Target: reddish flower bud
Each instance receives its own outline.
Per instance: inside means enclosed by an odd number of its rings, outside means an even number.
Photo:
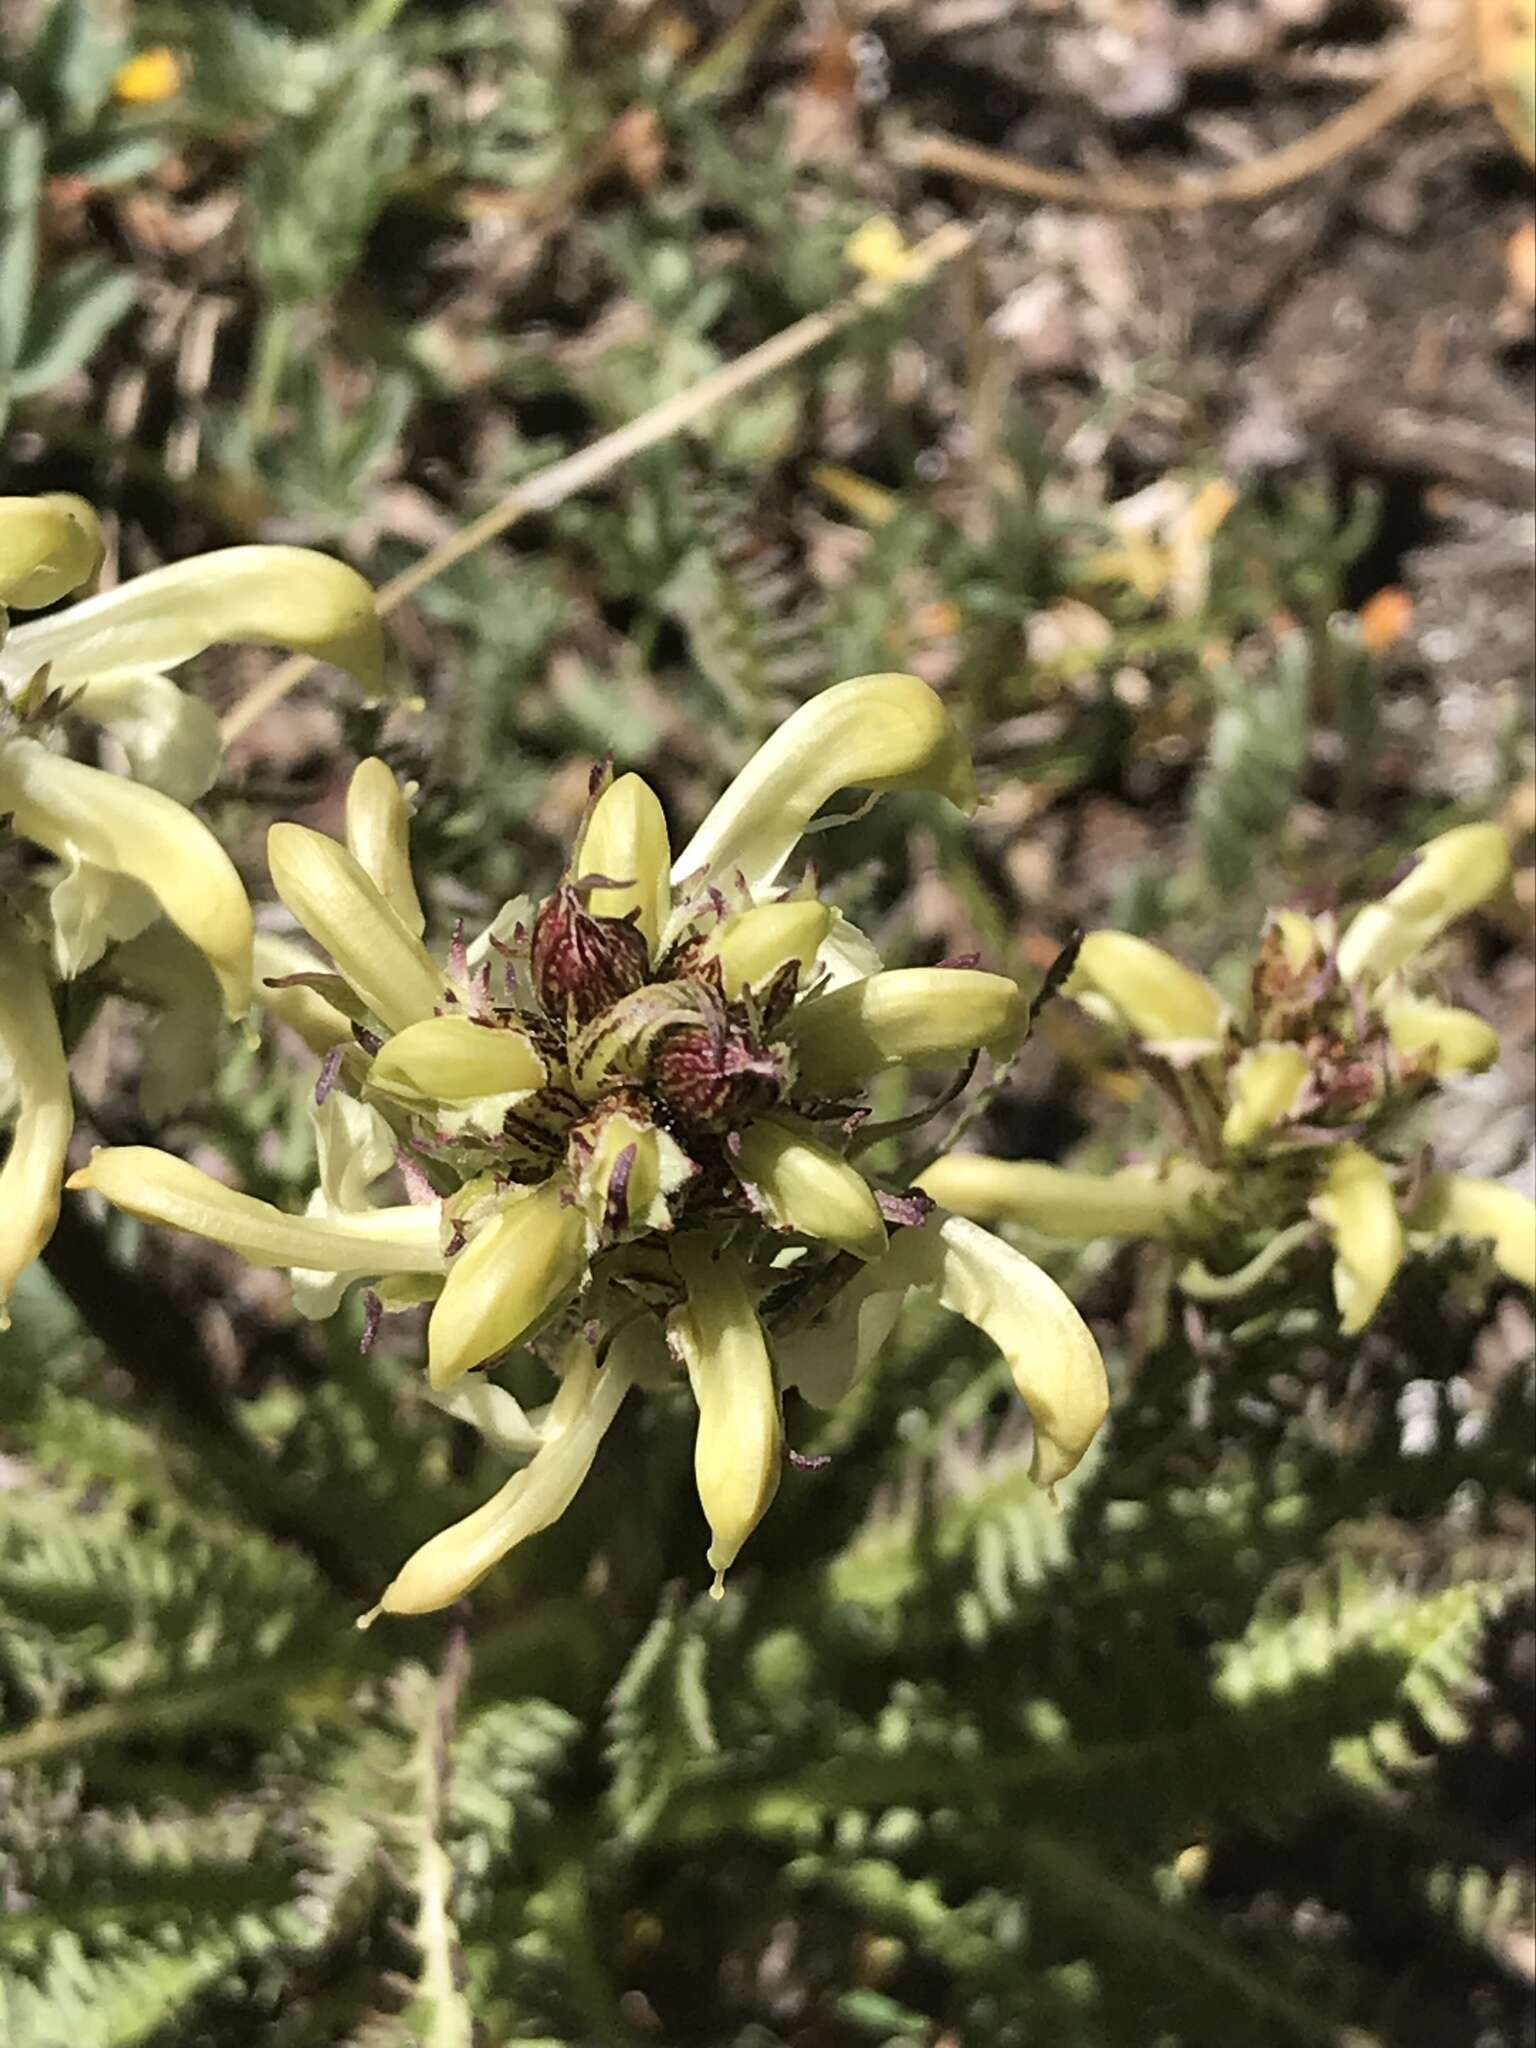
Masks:
[[[650,967],[645,937],[632,921],[592,916],[577,889],[564,884],[540,906],[534,920],[531,955],[534,984],[541,1005],[551,1018],[562,1025],[572,1015],[578,1025],[587,1023],[620,998],[645,984]]]
[[[649,1080],[656,1091],[683,1120],[704,1125],[734,1125],[777,1104],[793,1078],[792,1056],[786,1046],[762,1043],[723,1012],[716,1016],[668,1030],[657,1042],[649,1061]]]

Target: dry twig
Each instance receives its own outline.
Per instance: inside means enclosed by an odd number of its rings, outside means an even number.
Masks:
[[[896,277],[866,280],[845,297],[801,320],[586,448],[522,480],[495,505],[377,590],[375,602],[380,615],[385,617],[419,589],[530,514],[544,512],[614,473],[633,457],[697,424],[720,404],[738,396],[912,288],[919,287],[973,243],[970,229],[952,222],[914,246]],[[232,708],[221,724],[226,745],[242,735],[316,666],[312,656],[293,656],[274,667]]]
[[[1294,142],[1250,162],[1216,171],[1186,174],[1165,182],[1116,173],[1100,177],[1051,169],[926,131],[905,136],[893,151],[903,164],[954,176],[1026,196],[1109,211],[1192,211],[1218,203],[1263,200],[1353,153],[1466,65],[1466,52],[1455,39],[1438,42],[1397,68],[1356,102]]]

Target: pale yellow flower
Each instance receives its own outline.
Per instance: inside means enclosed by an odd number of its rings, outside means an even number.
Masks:
[[[1359,911],[1344,933],[1338,949],[1339,970],[1345,982],[1377,981],[1405,965],[1426,949],[1450,923],[1501,889],[1510,872],[1509,841],[1500,825],[1474,823],[1448,831],[1420,847],[1412,870],[1384,899]]]
[[[296,1306],[328,1310],[348,1275],[379,1275],[385,1303],[431,1299],[427,1344],[430,1388],[501,1447],[533,1448],[533,1462],[480,1511],[418,1552],[384,1594],[384,1611],[417,1612],[459,1597],[507,1550],[564,1509],[631,1381],[659,1382],[685,1367],[698,1412],[696,1476],[718,1582],[767,1508],[780,1479],[784,1385],[844,1365],[842,1337],[801,1311],[851,1292],[883,1302],[927,1286],[1002,1348],[1036,1423],[1035,1472],[1050,1485],[1080,1460],[1105,1411],[1105,1373],[1092,1339],[1053,1281],[1028,1260],[969,1224],[923,1225],[924,1199],[872,1187],[851,1157],[850,1124],[868,1077],[895,1065],[962,1065],[985,1046],[1011,1051],[1028,1021],[1023,997],[1009,978],[965,969],[881,970],[870,946],[802,883],[777,880],[797,837],[839,789],[926,788],[967,806],[975,797],[965,750],[939,698],[916,678],[883,674],[840,685],[801,707],[743,770],[675,862],[660,804],[634,775],[597,788],[563,883],[541,904],[503,912],[483,938],[438,963],[422,944],[400,799],[373,761],[360,767],[348,803],[347,847],[293,824],[273,827],[269,853],[279,895],[335,969],[281,946],[274,1006],[329,1055],[330,1096],[319,1112],[323,1187],[305,1218],[283,1216],[155,1154],[99,1152],[77,1184],[300,1272]],[[520,1345],[552,1343],[561,1390],[542,1419],[477,1396],[466,1376]],[[423,1162],[417,1201],[401,1209],[369,1206],[388,1136]]]
[[[1103,1174],[971,1154],[943,1157],[922,1176],[922,1188],[949,1207],[980,1222],[1011,1223],[1066,1244],[1108,1237],[1171,1240],[1185,1258],[1177,1276],[1184,1289],[1206,1300],[1237,1299],[1272,1279],[1293,1252],[1327,1232],[1333,1240],[1335,1304],[1343,1333],[1357,1334],[1375,1314],[1405,1254],[1397,1194],[1413,1185],[1403,1119],[1442,1076],[1485,1070],[1499,1054],[1498,1034],[1484,1021],[1413,986],[1413,961],[1454,919],[1500,887],[1508,871],[1508,841],[1495,826],[1467,826],[1427,843],[1412,871],[1382,899],[1355,914],[1338,943],[1334,919],[1280,908],[1267,919],[1251,975],[1247,1014],[1234,1014],[1207,981],[1135,935],[1096,930],[1083,940],[1064,993],[1123,1034],[1177,1114],[1177,1151],[1157,1163]],[[1486,1182],[1435,1174],[1413,1220],[1417,1243],[1443,1236],[1490,1240],[1502,1270],[1521,1280],[1531,1271],[1522,1198]]]
[[[142,1100],[150,1112],[185,1098],[169,1058],[179,1044],[182,1081],[205,1065],[213,981],[232,1017],[249,1009],[253,980],[253,919],[239,875],[211,831],[186,807],[210,786],[220,761],[217,725],[210,708],[179,690],[166,673],[220,640],[279,641],[347,666],[367,690],[377,690],[382,672],[380,630],[367,583],[342,563],[293,547],[235,547],[160,569],[18,627],[9,614],[55,604],[95,575],[103,558],[99,523],[84,500],[57,493],[0,499],[0,828],[45,848],[56,860],[30,904],[42,951],[0,905],[8,963],[0,1006],[0,1038],[29,1040],[7,1045],[0,1063],[17,1106],[0,1218],[0,1309],[15,1277],[14,1258],[39,1251],[52,1225],[69,1126],[69,1098],[43,965],[68,978],[94,966],[113,948],[112,983],[181,1016],[179,1039],[166,1014],[150,1032]],[[75,717],[93,722],[123,749],[130,772],[124,776],[73,760],[63,748]]]
[[[954,1152],[933,1163],[920,1177],[917,1185],[945,1207],[979,1222],[1016,1222],[1063,1242],[1089,1242],[1105,1237],[1170,1237],[1188,1228],[1199,1203],[1219,1186],[1218,1176],[1188,1160],[1174,1160],[1165,1168],[1131,1166],[1106,1174],[1072,1170],[1034,1161],[1006,1161],[978,1154]]]
[[[1091,1013],[1120,1028],[1165,1057],[1182,1064],[1218,1050],[1226,1031],[1228,1008],[1209,984],[1157,947],[1135,935],[1100,929],[1084,937],[1067,988]]]

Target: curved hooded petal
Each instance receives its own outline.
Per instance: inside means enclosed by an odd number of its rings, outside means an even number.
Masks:
[[[425,919],[415,886],[409,851],[410,801],[393,773],[382,760],[372,756],[361,761],[349,781],[345,812],[346,844],[351,853],[410,933],[419,938],[425,930]]]
[[[1508,1276],[1529,1289],[1536,1289],[1536,1201],[1502,1182],[1451,1173],[1430,1174],[1409,1218],[1410,1228],[1438,1237],[1488,1241],[1495,1264]]]
[[[1414,869],[1380,902],[1365,906],[1353,919],[1340,942],[1337,955],[1340,974],[1347,983],[1380,980],[1420,954],[1449,924],[1503,887],[1511,869],[1509,841],[1501,826],[1475,823],[1443,833],[1420,848]]]
[[[543,1086],[549,1068],[524,1030],[483,1024],[459,1013],[421,1019],[393,1035],[374,1059],[369,1076],[372,1085],[448,1104],[466,1104],[487,1096],[521,1098]]]
[[[213,834],[190,812],[158,792],[54,754],[34,740],[14,738],[0,743],[0,815],[11,812],[16,831],[67,858],[81,858],[141,882],[176,926],[205,954],[219,979],[229,1014],[240,1015],[250,1006],[252,977],[252,919],[240,878]]]
[[[584,1218],[562,1181],[557,1179],[516,1194],[450,1262],[446,1283],[432,1310],[428,1328],[429,1376],[434,1388],[447,1387],[467,1371],[515,1345],[551,1306],[574,1289],[586,1265]]]
[[[819,1093],[835,1094],[892,1065],[955,1064],[983,1044],[1000,1057],[1012,1052],[1028,1025],[1028,1004],[1015,983],[1003,976],[962,968],[917,968],[880,972],[808,1000],[794,1008],[782,1029],[795,1047],[801,1081]]]
[[[345,564],[303,547],[240,546],[197,556],[142,575],[52,617],[14,630],[0,652],[0,679],[22,684],[47,663],[53,688],[108,681],[127,673],[168,670],[221,642],[277,643],[334,663],[352,674],[367,693],[378,693],[384,672],[382,632],[367,582]]]
[[[1405,1255],[1403,1230],[1392,1186],[1382,1163],[1358,1146],[1340,1145],[1333,1154],[1320,1191],[1312,1200],[1311,1211],[1327,1226],[1335,1246],[1333,1285],[1344,1335],[1360,1332],[1375,1314]]]
[[[551,1430],[549,1410],[529,1415],[510,1392],[483,1375],[461,1379],[451,1390],[423,1389],[432,1406],[475,1429],[488,1445],[509,1459],[520,1461],[531,1457],[559,1432]]]
[[[18,920],[0,905],[0,1061],[7,1071],[12,1123],[10,1148],[0,1169],[0,1330],[9,1326],[7,1302],[18,1277],[47,1243],[58,1217],[67,1147],[73,1126],[73,1109],[67,1064],[41,952],[27,937]]]
[[[353,855],[343,846],[323,834],[297,824],[278,823],[268,833],[268,865],[279,896],[304,929],[329,953],[341,974],[372,1011],[393,1033],[432,1015],[444,998],[445,976]]]
[[[612,782],[595,803],[570,870],[575,879],[598,876],[610,878],[617,886],[594,889],[587,899],[587,909],[595,918],[622,919],[634,912],[653,961],[671,909],[670,842],[664,814],[655,794],[639,775],[627,774]]]
[[[783,1457],[781,1404],[769,1353],[742,1265],[728,1253],[714,1256],[698,1242],[675,1247],[673,1257],[687,1288],[686,1301],[668,1318],[668,1337],[687,1369],[700,1415],[695,1448],[695,1475],[700,1502],[713,1536],[706,1559],[715,1572],[714,1595],[721,1596],[724,1576],[771,1503],[780,1481]]]
[[[36,496],[0,497],[0,605],[28,609],[50,605],[91,578],[99,568],[103,551],[99,520],[87,501],[68,493],[49,493]],[[5,636],[0,620],[0,640]]]
[[[1400,995],[1383,1005],[1392,1049],[1399,1058],[1436,1075],[1483,1072],[1494,1064],[1500,1051],[1499,1035],[1491,1025],[1471,1011],[1431,1000]]]
[[[1032,1418],[1035,1438],[1030,1471],[1037,1483],[1048,1488],[1072,1472],[1085,1454],[1108,1411],[1108,1381],[1099,1348],[1075,1307],[1054,1280],[1030,1259],[969,1220],[948,1216],[909,1234],[915,1282],[935,1287],[941,1304],[964,1318],[999,1348]]]
[[[189,1163],[151,1147],[97,1148],[88,1165],[69,1177],[70,1190],[97,1192],[118,1208],[145,1221],[187,1231],[233,1249],[254,1266],[322,1270],[356,1276],[395,1273],[437,1273],[444,1270],[441,1217],[437,1203],[365,1210],[339,1218],[292,1216],[257,1198],[235,1191]]]
[[[487,1503],[422,1546],[389,1584],[377,1607],[361,1618],[359,1626],[369,1626],[379,1613],[422,1614],[448,1606],[468,1592],[515,1546],[563,1516],[589,1472],[603,1438],[634,1380],[638,1362],[634,1347],[621,1332],[601,1370],[595,1366],[591,1347],[579,1338],[566,1349],[563,1382],[549,1413],[540,1447],[527,1467],[513,1476]]]
[[[935,1216],[918,1228],[899,1231],[885,1256],[859,1272],[812,1328],[774,1338],[782,1386],[797,1386],[815,1406],[832,1407],[883,1346],[896,1322],[902,1300],[911,1289],[934,1289],[943,1306],[962,1316],[998,1346],[1036,1428],[1030,1476],[1049,1488],[1078,1465],[1108,1411],[1108,1384],[1102,1357],[1091,1333],[1066,1295],[1035,1262],[965,1218]]]
[[[1198,1204],[1219,1186],[1216,1176],[1189,1161],[1176,1160],[1160,1173],[1155,1168],[1131,1167],[1101,1175],[1038,1162],[1003,1160],[971,1153],[951,1153],[933,1163],[918,1179],[917,1186],[941,1206],[978,1223],[1013,1222],[1064,1242],[1085,1243],[1101,1238],[1167,1238],[1186,1226]]]
[[[707,935],[701,947],[701,959],[719,961],[723,991],[733,999],[749,989],[761,988],[792,962],[798,966],[801,978],[827,938],[832,925],[832,909],[812,899],[759,905],[724,917]]]
[[[1126,1031],[1163,1056],[1180,1063],[1217,1051],[1225,1035],[1228,1013],[1223,1000],[1206,981],[1154,945],[1132,934],[1100,929],[1085,936],[1064,990],[1102,1020]]]
[[[755,754],[727,789],[674,864],[673,880],[697,889],[740,873],[753,896],[771,885],[790,852],[824,802],[842,789],[925,789],[939,792],[968,813],[977,800],[969,757],[941,699],[915,676],[877,673],[832,686],[799,708]]]
[[[882,1256],[889,1238],[872,1190],[854,1166],[811,1134],[769,1117],[742,1130],[733,1158],[737,1171],[755,1192],[766,1213],[779,1228],[813,1235],[866,1261]]]

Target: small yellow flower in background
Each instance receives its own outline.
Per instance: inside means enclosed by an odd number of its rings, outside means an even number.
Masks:
[[[213,783],[221,756],[212,710],[176,687],[167,673],[220,641],[279,642],[335,661],[373,693],[382,682],[382,637],[368,585],[349,567],[308,550],[284,546],[233,547],[163,568],[19,626],[9,614],[53,605],[95,575],[103,557],[99,522],[84,500],[57,493],[0,499],[0,834],[26,839],[55,857],[28,885],[24,922],[0,904],[8,986],[0,1013],[0,1113],[15,1112],[0,1222],[0,1312],[16,1276],[15,1255],[41,1250],[57,1208],[70,1099],[41,1020],[53,1015],[47,975],[73,977],[94,966],[109,951],[133,958],[125,979],[154,1002],[187,1000],[206,1027],[198,983],[212,973],[231,1017],[248,1010],[253,992],[253,920],[240,877],[212,832],[187,807]],[[65,750],[73,719],[87,720],[116,741],[128,759],[126,776],[73,760]],[[175,1105],[174,1078],[163,1062],[148,1072],[164,1109]],[[185,1077],[194,1085],[200,1063],[186,1060]],[[155,946],[157,932],[175,941],[170,949]]]
[[[141,51],[121,66],[112,79],[112,95],[121,103],[132,105],[147,105],[160,103],[174,96],[180,89],[182,82],[182,64],[177,52],[168,46],[158,45]]]
[[[1417,958],[1454,920],[1501,889],[1511,869],[1509,842],[1502,828],[1495,824],[1476,824],[1451,830],[1420,848],[1411,872],[1381,901],[1360,911],[1345,931],[1338,948],[1338,970],[1346,983],[1376,982]]]
[[[408,1560],[375,1611],[422,1612],[460,1597],[506,1551],[564,1511],[629,1387],[686,1376],[698,1413],[695,1474],[717,1586],[773,1499],[783,1462],[781,1396],[791,1386],[825,1406],[884,1339],[908,1293],[927,1288],[999,1345],[1035,1423],[1034,1474],[1050,1486],[1078,1464],[1106,1412],[1105,1372],[1093,1339],[1053,1281],[1027,1258],[913,1191],[872,1185],[853,1157],[867,1080],[893,1065],[964,1065],[985,1045],[1011,1051],[1027,1026],[1027,1006],[1012,980],[961,967],[883,971],[871,945],[801,881],[779,881],[795,841],[839,790],[927,789],[967,809],[976,801],[968,756],[939,698],[915,677],[883,673],[840,684],[800,707],[743,769],[675,860],[660,803],[638,776],[598,781],[562,882],[536,907],[510,907],[471,945],[458,938],[443,963],[426,950],[405,839],[406,802],[378,761],[359,767],[347,801],[347,847],[292,823],[271,828],[269,855],[278,894],[333,965],[283,947],[272,1007],[328,1057],[318,1110],[322,1185],[304,1217],[286,1216],[154,1151],[101,1150],[71,1185],[296,1271],[295,1306],[328,1314],[351,1277],[377,1277],[384,1307],[430,1300],[426,1363],[433,1397],[530,1462],[481,1509]],[[551,1347],[559,1389],[547,1412],[530,1419],[481,1370],[528,1341]],[[412,1203],[374,1208],[369,1190],[395,1155],[419,1160]]]
[[[1171,474],[1105,509],[1105,521],[1117,537],[1116,544],[1095,553],[1087,566],[1091,581],[1128,584],[1146,603],[1165,599],[1175,617],[1197,617],[1206,602],[1210,575],[1211,540],[1237,501],[1237,490],[1223,477],[1202,482]]]
[[[887,215],[876,215],[866,220],[848,239],[843,250],[847,261],[867,278],[879,283],[898,282],[906,275],[910,266],[912,251],[896,222]]]
[[[1455,919],[1502,889],[1510,871],[1508,839],[1497,825],[1455,828],[1423,846],[1411,870],[1378,902],[1358,910],[1337,938],[1334,920],[1282,909],[1271,914],[1254,963],[1248,1014],[1236,1016],[1204,980],[1150,942],[1102,930],[1084,938],[1063,992],[1124,1037],[1177,1111],[1179,1149],[1156,1165],[1100,1174],[963,1153],[940,1158],[921,1178],[922,1189],[962,1215],[989,1223],[1012,1222],[1064,1243],[1111,1237],[1170,1240],[1188,1256],[1181,1280],[1195,1294],[1241,1296],[1309,1238],[1332,1241],[1335,1301],[1342,1332],[1356,1334],[1375,1315],[1406,1253],[1452,1238],[1487,1244],[1497,1268],[1525,1286],[1536,1285],[1536,1203],[1503,1184],[1443,1173],[1423,1177],[1403,1140],[1402,1119],[1441,1079],[1486,1070],[1498,1056],[1498,1036],[1485,1021],[1428,993],[1414,981],[1424,955]],[[1227,1270],[1214,1276],[1201,1261],[1218,1256]]]

